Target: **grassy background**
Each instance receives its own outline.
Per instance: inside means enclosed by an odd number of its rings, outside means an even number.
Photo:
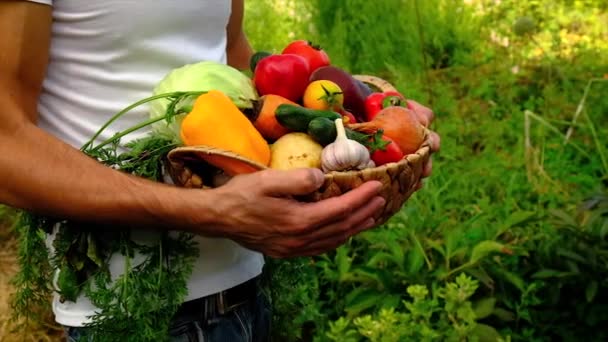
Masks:
[[[434,173],[389,224],[361,235],[333,253],[309,260],[269,261],[276,312],[275,329],[277,340],[355,341],[490,340],[532,341],[606,339],[605,324],[608,319],[608,248],[605,237],[608,232],[608,137],[608,10],[605,1],[519,1],[385,0],[379,1],[261,0],[247,2],[246,30],[256,50],[278,52],[292,39],[307,39],[323,45],[335,64],[354,73],[367,73],[384,77],[409,97],[433,108],[437,116],[433,128],[442,136],[442,150],[434,156]],[[12,268],[10,252],[0,258],[8,271],[0,274],[0,288],[5,285]],[[13,242],[9,234],[0,234],[0,240],[9,252]]]
[[[433,108],[437,116],[433,128],[442,136],[442,149],[434,158],[434,174],[388,225],[362,235],[336,252],[315,259],[273,263],[277,334],[281,340],[394,341],[497,339],[531,341],[606,339],[602,325],[608,318],[608,301],[603,293],[606,288],[606,258],[608,157],[608,14],[602,1],[362,1],[308,1],[260,1],[248,4],[247,31],[256,49],[277,52],[291,39],[309,39],[323,46],[334,63],[354,73],[369,73],[387,78],[408,96]],[[478,283],[474,292],[457,300],[443,294],[462,273]],[[411,285],[424,285],[429,291],[426,302],[411,294]]]

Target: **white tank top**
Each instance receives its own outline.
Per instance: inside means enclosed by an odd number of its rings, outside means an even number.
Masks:
[[[71,0],[28,0],[53,6],[53,17],[50,62],[39,103],[39,126],[78,149],[115,113],[137,100],[150,96],[155,85],[172,69],[197,61],[210,60],[226,63],[226,27],[230,14],[231,0],[99,0],[95,1]],[[200,257],[189,280],[187,300],[199,298],[234,286],[260,274],[263,266],[262,254],[248,250],[229,240],[196,237],[200,250]],[[69,326],[82,326],[96,309],[87,298],[81,297],[75,302],[59,302],[57,295],[52,304],[57,323]],[[149,118],[145,107],[140,107],[108,128],[97,142],[107,139],[116,132]],[[124,258],[116,254],[111,260],[110,269],[114,278],[123,272]],[[152,232],[138,231],[133,234],[139,242],[153,241],[156,237]],[[149,131],[141,131],[128,137],[122,142],[145,135]]]

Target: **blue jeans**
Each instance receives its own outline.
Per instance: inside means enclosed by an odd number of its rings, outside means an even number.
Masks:
[[[271,308],[268,300],[262,292],[258,291],[256,298],[223,315],[217,314],[211,317],[202,318],[202,312],[187,312],[181,313],[174,318],[169,334],[171,342],[263,342],[270,341]],[[84,328],[66,327],[67,341],[72,342],[79,341]]]

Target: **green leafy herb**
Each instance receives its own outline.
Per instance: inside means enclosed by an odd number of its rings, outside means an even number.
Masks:
[[[129,230],[116,230],[111,227],[100,227],[94,223],[78,223],[68,220],[58,221],[24,212],[16,227],[19,239],[19,257],[20,271],[14,280],[17,291],[13,298],[14,320],[24,317],[26,322],[36,318],[35,313],[46,306],[51,292],[52,270],[58,270],[56,285],[61,300],[75,301],[81,295],[86,295],[99,309],[86,326],[85,335],[95,341],[161,341],[167,339],[170,321],[187,294],[187,281],[198,254],[198,249],[192,235],[183,232],[171,237],[166,231],[155,245],[139,245],[133,241]],[[164,156],[177,145],[167,138],[153,134],[121,145],[121,139],[128,134],[162,120],[169,122],[176,116],[188,110],[188,100],[203,93],[199,91],[159,94],[137,102],[114,115],[81,149],[86,154],[101,163],[125,173],[156,181],[162,181],[162,168]],[[150,119],[116,134],[110,138],[94,146],[95,139],[109,126],[130,110],[148,102],[166,98],[171,100],[164,117]],[[124,274],[117,277],[110,274],[108,264],[109,258],[117,253],[123,255],[126,261]],[[55,237],[52,244],[53,253],[49,253],[45,242],[48,234],[55,232]],[[141,257],[141,263],[135,265],[133,259],[136,254]]]
[[[18,262],[20,266],[20,270],[12,281],[16,289],[11,305],[14,313],[11,321],[16,322],[22,319],[21,327],[26,329],[30,324],[41,321],[40,312],[44,311],[51,293],[50,285],[51,273],[47,249],[45,243],[46,233],[51,230],[54,222],[28,213],[22,213],[17,221],[14,228],[18,238],[21,242],[18,248]]]

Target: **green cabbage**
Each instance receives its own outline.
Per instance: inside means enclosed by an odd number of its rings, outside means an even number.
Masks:
[[[181,91],[201,91],[218,90],[224,93],[241,109],[253,108],[253,101],[258,99],[258,94],[252,80],[240,71],[228,65],[210,61],[203,61],[192,64],[185,65],[171,71],[155,87],[152,95]],[[169,124],[164,120],[153,124],[152,128],[155,133],[168,138],[177,143],[182,143],[179,134],[182,120],[185,114],[176,116]],[[170,100],[162,98],[150,103],[150,118],[156,118],[165,116]]]

